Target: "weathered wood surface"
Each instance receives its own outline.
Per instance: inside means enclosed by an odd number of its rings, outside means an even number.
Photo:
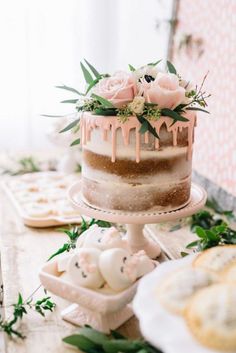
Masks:
[[[9,318],[11,314],[11,304],[16,301],[20,291],[25,299],[39,286],[38,272],[40,268],[49,256],[59,247],[64,243],[65,236],[54,229],[46,229],[42,230],[25,227],[7,198],[2,191],[0,191],[1,209],[1,231],[0,244],[2,268],[2,276],[4,287],[4,293],[5,317]],[[49,313],[45,319],[33,312],[25,316],[21,327],[28,339],[22,341],[13,341],[5,337],[5,345],[7,353],[60,353],[73,352],[72,348],[66,346],[62,343],[61,339],[67,335],[79,329],[63,321],[60,317],[60,311],[66,307],[69,303],[59,298],[52,295],[53,300],[57,303],[57,307],[54,313]],[[189,227],[183,228],[171,233],[167,230],[161,230],[155,224],[148,227],[147,232],[159,242],[167,256],[162,254],[162,261],[168,258],[176,258],[180,257],[180,252],[185,250],[185,245],[193,240],[193,236],[189,230]],[[130,337],[136,337],[140,335],[137,320],[134,317],[121,327],[120,331]],[[35,296],[38,300],[43,293],[42,288]]]

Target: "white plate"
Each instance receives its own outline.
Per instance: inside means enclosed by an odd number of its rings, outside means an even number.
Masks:
[[[165,262],[160,265],[153,271],[140,280],[137,292],[133,302],[133,309],[140,322],[140,328],[143,335],[154,347],[161,349],[165,353],[218,353],[219,351],[208,349],[198,343],[193,337],[187,327],[184,320],[181,316],[174,315],[164,309],[158,301],[156,293],[159,283],[165,278],[167,274],[179,268],[192,263],[192,260],[195,255],[191,255],[182,259]]]

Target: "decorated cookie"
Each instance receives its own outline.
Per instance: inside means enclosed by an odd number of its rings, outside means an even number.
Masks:
[[[199,268],[186,267],[171,273],[169,276],[167,276],[156,290],[157,296],[162,305],[167,309],[172,312],[176,314],[182,314],[188,302],[191,298],[198,290],[202,288],[210,285],[219,278],[217,276],[214,272],[212,272]]]
[[[97,248],[101,250],[106,250],[112,248],[125,248],[126,244],[126,242],[122,239],[121,235],[118,230],[114,227],[106,228],[100,227],[97,225],[92,225],[87,231],[83,233],[83,236],[78,239],[77,243],[77,247],[93,248]]]
[[[195,338],[202,344],[212,349],[223,351],[234,352],[236,351],[236,286],[233,284],[216,284],[201,290],[195,294],[188,304],[185,311],[185,317],[188,327]]]
[[[120,248],[114,248],[103,251],[100,257],[99,262],[99,266],[101,273],[105,279],[107,283],[112,289],[116,291],[120,291],[125,289],[132,285],[136,280],[138,275],[137,271],[137,267],[131,262],[131,256],[128,251]]]
[[[219,246],[211,248],[199,254],[194,261],[193,264],[194,267],[200,267],[208,269],[214,271],[220,271],[222,270],[231,263],[236,262],[236,245],[227,245],[225,246]]]
[[[34,202],[25,204],[24,209],[27,215],[27,216],[35,218],[43,218],[48,217],[51,213],[51,208],[46,204],[32,203]]]
[[[142,250],[132,255],[131,259],[132,263],[136,263],[137,267],[137,278],[139,278],[152,271],[155,267],[158,263],[156,260],[156,265],[154,263],[147,255],[144,250]]]
[[[76,253],[72,256],[68,263],[67,270],[68,274],[73,282],[77,285],[88,288],[95,289],[100,288],[104,283],[104,279],[101,274],[98,266],[99,262],[99,258],[102,252],[97,249],[87,248],[89,249],[78,249]]]
[[[220,274],[221,278],[222,281],[229,282],[234,282],[236,285],[236,261],[234,262],[233,262],[224,267]]]

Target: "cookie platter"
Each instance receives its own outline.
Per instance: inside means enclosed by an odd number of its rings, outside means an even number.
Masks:
[[[41,228],[67,224],[80,223],[81,219],[80,213],[73,207],[67,198],[67,191],[70,185],[74,183],[78,179],[78,175],[74,174],[67,175],[59,172],[37,172],[19,176],[15,176],[7,179],[0,184],[2,188],[14,206],[18,214],[22,219],[24,224],[31,227]]]
[[[151,273],[146,275],[140,282],[133,303],[133,309],[140,322],[140,328],[143,335],[151,344],[167,353],[217,353],[229,351],[232,353],[236,353],[235,336],[235,328],[236,272],[236,246],[220,246],[207,250],[199,255],[195,254],[187,256],[182,259],[163,263]]]
[[[140,278],[155,268],[159,263],[150,259],[143,250],[133,255],[129,250],[126,239],[115,227],[103,228],[93,224],[77,241],[75,249],[68,254],[59,256],[56,261],[52,261],[44,265],[39,274],[41,282],[46,289],[55,294],[73,303],[61,313],[63,319],[76,325],[82,326],[87,324],[100,331],[108,333],[120,326],[132,316],[133,312],[130,304],[136,292],[137,284]]]

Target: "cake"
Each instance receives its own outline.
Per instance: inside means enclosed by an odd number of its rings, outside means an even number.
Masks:
[[[82,113],[80,118],[73,123],[68,125],[63,131],[71,129],[79,124],[81,136],[82,152],[82,195],[84,202],[95,208],[125,212],[165,212],[175,210],[185,206],[190,200],[193,144],[194,140],[194,128],[196,124],[196,110],[202,110],[206,106],[205,95],[196,86],[193,90],[191,85],[180,77],[171,63],[167,61],[167,73],[157,67],[159,62],[149,64],[138,69],[130,65],[130,72],[117,71],[114,75],[101,74],[91,65],[86,61],[87,68],[81,63],[82,70],[87,84],[87,91],[83,94],[66,86],[59,87],[71,90],[81,96],[76,103],[76,110]],[[80,142],[78,138],[73,145]]]
[[[173,120],[168,117],[162,117],[154,124],[160,139],[155,138],[148,130],[144,135],[139,134],[140,124],[135,116],[129,117],[128,121],[123,123],[118,121],[116,117],[95,116],[90,113],[84,113],[81,119],[82,145],[82,191],[84,200],[92,206],[114,210],[137,212],[150,210],[161,211],[168,211],[182,207],[188,203],[190,195],[191,181],[193,134],[196,116],[193,112],[188,112],[188,122],[179,122],[171,126]]]

